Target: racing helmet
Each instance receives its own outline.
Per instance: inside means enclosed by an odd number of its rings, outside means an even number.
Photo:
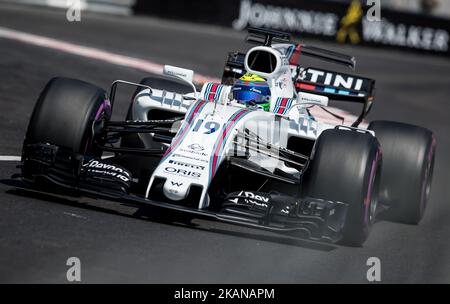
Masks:
[[[249,107],[254,107],[261,108],[266,111],[269,111],[270,107],[270,96],[271,94],[269,86],[265,79],[257,75],[253,74],[246,74],[236,81],[232,87],[231,91],[233,95],[233,99],[240,103],[245,105]]]

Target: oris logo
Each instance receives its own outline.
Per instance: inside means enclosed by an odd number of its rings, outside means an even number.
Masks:
[[[165,167],[164,170],[166,172],[172,174],[184,176],[188,177],[199,178],[201,177],[201,173],[196,172],[188,170],[175,168],[173,167]]]

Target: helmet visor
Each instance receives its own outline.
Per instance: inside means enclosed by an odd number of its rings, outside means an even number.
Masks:
[[[252,101],[253,101],[257,103],[268,101],[267,100],[266,96],[256,92],[246,90],[242,90],[238,89],[239,90],[233,90],[233,95],[234,99],[241,103],[246,103]]]

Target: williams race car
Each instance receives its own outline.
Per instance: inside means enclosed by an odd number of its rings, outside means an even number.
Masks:
[[[367,239],[377,216],[404,223],[417,224],[422,218],[429,199],[436,145],[433,132],[420,127],[391,121],[374,121],[364,128],[361,124],[371,108],[374,100],[375,81],[368,78],[298,65],[301,56],[309,56],[354,68],[356,63],[353,57],[293,42],[288,34],[271,30],[250,28],[247,41],[257,44],[245,53],[231,52],[226,63],[221,83],[204,83],[201,88],[192,83],[194,71],[165,65],[163,75],[145,78],[139,84],[119,80],[114,82],[109,93],[91,84],[76,79],[58,78],[51,79],[37,100],[24,140],[20,175],[27,187],[48,191],[55,188],[68,189],[73,193],[140,206],[154,206],[188,214],[193,217],[205,218],[317,240],[326,240],[359,247]],[[334,124],[321,121],[310,110],[315,108],[332,113],[328,105],[330,101],[360,102],[362,112],[352,125]],[[137,87],[124,121],[111,120],[117,89],[124,86]]]

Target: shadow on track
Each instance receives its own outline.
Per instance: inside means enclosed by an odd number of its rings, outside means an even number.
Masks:
[[[26,198],[36,199],[58,204],[100,212],[117,215],[169,225],[181,227],[199,231],[214,233],[266,242],[269,242],[326,252],[332,251],[339,248],[333,244],[319,242],[283,235],[266,235],[247,232],[227,230],[224,229],[203,227],[198,224],[191,222],[196,218],[185,214],[181,214],[173,211],[150,206],[138,207],[125,203],[110,202],[110,204],[119,205],[133,208],[138,210],[130,213],[115,210],[110,208],[97,206],[92,204],[94,201],[97,204],[103,200],[92,199],[82,196],[71,196],[61,193],[51,193],[33,189],[28,189],[24,183],[18,180],[10,179],[2,179],[0,183],[14,188],[6,190],[5,193]],[[220,223],[226,225],[228,224]]]

